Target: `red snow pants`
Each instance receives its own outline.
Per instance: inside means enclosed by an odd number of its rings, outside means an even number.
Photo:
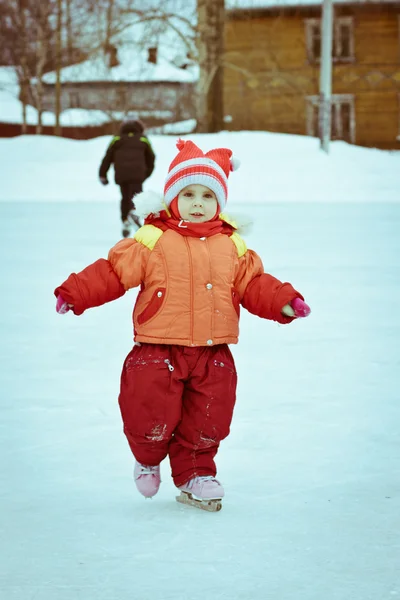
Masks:
[[[182,485],[195,476],[216,475],[215,457],[221,440],[228,436],[235,403],[237,378],[233,357],[226,344],[209,347],[190,347],[174,345],[146,344],[135,345],[125,360],[122,371],[119,402],[125,433],[131,450],[137,461],[145,465],[157,465],[169,454],[173,480],[176,486]]]

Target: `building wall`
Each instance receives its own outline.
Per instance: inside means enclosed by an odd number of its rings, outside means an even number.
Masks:
[[[81,82],[79,83],[67,83],[62,85],[61,105],[63,110],[71,108],[96,109],[107,112],[120,111],[125,112],[130,111],[139,113],[145,118],[150,115],[156,116],[167,122],[188,119],[193,117],[191,97],[192,93],[191,86],[187,84],[169,83],[163,83],[99,82]],[[44,110],[54,111],[55,103],[55,92],[54,85],[45,84],[44,89],[44,97],[43,102]]]
[[[234,130],[249,129],[259,129],[298,134],[308,133],[307,114],[308,98],[319,97],[319,64],[310,64],[307,52],[305,19],[320,17],[319,9],[302,9],[278,13],[264,12],[245,18],[233,15],[226,25],[225,36],[226,59],[224,73],[224,93],[225,113],[228,117],[228,127]],[[334,62],[332,93],[336,95],[349,95],[353,97],[355,124],[355,137],[352,141],[361,145],[389,148],[400,148],[399,136],[400,52],[400,1],[398,6],[374,6],[336,7],[335,16],[351,16],[353,20],[354,48],[355,63]]]

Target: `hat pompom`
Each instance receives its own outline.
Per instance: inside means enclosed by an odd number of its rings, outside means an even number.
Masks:
[[[177,141],[176,146],[179,151],[183,150],[184,146],[185,148],[186,141],[180,138]]]
[[[163,202],[163,196],[156,192],[149,190],[150,191],[145,191],[138,194],[134,197],[135,208],[134,212],[138,217],[145,218],[151,214],[155,216],[159,216],[160,212],[166,208]]]
[[[231,171],[235,171],[240,168],[241,162],[238,158],[237,158],[232,156],[230,160],[230,169]]]

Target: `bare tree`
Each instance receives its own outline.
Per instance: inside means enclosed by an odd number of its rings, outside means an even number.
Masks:
[[[56,120],[55,133],[58,137],[61,135],[60,119],[61,105],[61,82],[60,77],[62,62],[62,0],[57,0],[57,17],[56,40],[56,75],[55,98],[55,116]]]
[[[48,48],[48,35],[50,8],[50,3],[44,0],[43,0],[36,6],[35,17],[35,22],[37,35],[36,42],[36,70],[35,74],[36,78],[36,84],[34,88],[35,103],[38,114],[38,120],[36,130],[37,135],[42,133],[42,119],[43,107],[42,103],[43,99],[43,78]]]
[[[113,12],[115,0],[108,0],[107,11],[106,35],[105,44],[105,49],[108,50],[110,46],[111,42],[111,38],[113,26]]]
[[[198,53],[199,75],[197,86],[197,131],[202,133],[221,131],[223,124],[223,95],[222,64],[224,48],[223,44],[225,12],[225,5],[224,0],[197,0],[197,15],[198,21],[197,28],[198,32],[197,39]]]
[[[179,6],[179,2],[166,0],[157,6],[153,5],[152,10],[138,9],[134,5],[125,10],[142,21],[149,20],[162,20],[179,34],[191,58],[199,65],[199,76],[196,86],[196,104],[197,132],[213,132],[220,131],[223,127],[223,84],[225,0],[196,0],[196,14],[191,14],[188,1],[185,7]]]
[[[65,0],[65,8],[66,38],[67,58],[68,64],[71,64],[73,60],[73,29],[72,25],[71,4],[71,0]]]
[[[27,106],[29,94],[29,77],[27,61],[27,39],[25,5],[25,0],[18,0],[19,25],[20,63],[20,73],[18,78],[20,83],[20,92],[22,107],[22,133],[27,134]]]

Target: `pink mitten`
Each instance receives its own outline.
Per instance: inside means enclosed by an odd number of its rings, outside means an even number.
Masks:
[[[65,314],[66,313],[70,310],[70,307],[67,302],[63,299],[61,295],[58,295],[56,303],[56,309],[57,313],[61,314]]]
[[[297,318],[308,317],[311,312],[311,310],[309,306],[302,300],[298,297],[295,298],[295,299],[291,301],[291,305]]]

